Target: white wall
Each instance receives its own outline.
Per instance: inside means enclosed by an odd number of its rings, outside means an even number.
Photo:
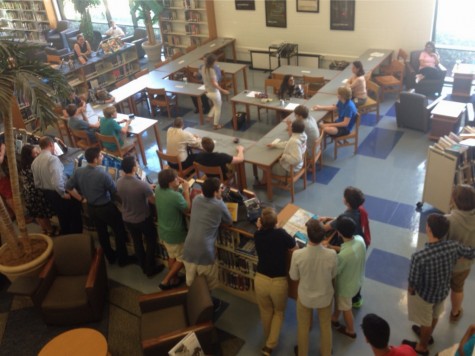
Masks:
[[[431,37],[435,0],[355,0],[355,31],[340,31],[330,30],[330,0],[320,0],[320,13],[308,13],[296,12],[296,0],[287,0],[287,28],[266,27],[265,20],[265,9],[264,0],[256,0],[256,11],[236,11],[234,0],[215,0],[216,23],[219,37],[235,37],[239,60],[250,61],[249,49],[266,49],[272,43],[288,42],[299,44],[299,52],[322,54],[327,59],[332,58],[351,59],[358,56],[369,48],[386,48],[396,50],[401,47],[407,51],[421,48]]]

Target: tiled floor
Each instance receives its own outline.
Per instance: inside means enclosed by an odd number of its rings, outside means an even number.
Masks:
[[[387,319],[392,327],[390,344],[398,344],[404,338],[415,339],[407,319],[406,300],[407,274],[411,255],[427,241],[424,226],[425,217],[431,206],[424,205],[422,214],[415,210],[415,204],[421,200],[424,180],[427,148],[430,144],[425,133],[397,128],[395,120],[394,97],[388,96],[380,109],[383,115],[377,123],[374,114],[363,116],[358,154],[354,155],[351,147],[340,150],[338,160],[333,160],[332,146],[325,152],[323,169],[317,172],[317,183],[308,185],[305,192],[301,183],[297,184],[296,203],[303,208],[320,215],[335,216],[343,211],[342,194],[344,187],[351,185],[358,187],[365,192],[372,233],[372,244],[368,251],[366,277],[363,287],[364,306],[355,313],[358,338],[354,341],[334,332],[333,347],[334,355],[370,355],[371,351],[359,327],[362,317],[367,313],[376,313]],[[245,356],[258,355],[263,343],[262,335],[257,306],[218,290],[214,294],[231,304],[218,321],[216,326],[247,340],[239,355]],[[433,354],[458,341],[462,336],[468,325],[475,322],[475,309],[472,305],[475,288],[475,273],[472,273],[466,284],[465,313],[461,321],[456,325],[449,324],[447,307],[434,333],[435,344],[430,348]],[[252,124],[246,130],[234,132],[228,122],[231,118],[231,108],[228,101],[223,103],[222,122],[225,126],[220,133],[257,140],[271,129],[274,123],[274,114],[270,111],[267,119],[264,113],[262,121],[256,121],[254,112]],[[157,291],[161,276],[149,280],[142,275],[136,265],[121,269],[113,265],[109,270],[110,277],[146,293]],[[293,347],[296,343],[296,317],[295,302],[289,299],[279,345],[272,354],[286,356],[293,354]],[[146,136],[148,167],[153,176],[159,168],[153,132],[149,132]],[[210,123],[199,127],[197,114],[190,110],[184,116],[186,125],[206,130],[212,130]],[[250,70],[249,88],[260,89],[264,81],[265,73]],[[318,323],[314,321],[314,326],[311,332],[311,355],[317,355],[319,340]],[[290,201],[289,193],[276,190],[273,205],[283,206]],[[165,115],[158,117],[163,143],[171,121]],[[189,98],[180,98],[180,106],[192,107]],[[264,190],[257,190],[259,197],[266,201]],[[251,170],[248,166],[248,184],[252,184]]]

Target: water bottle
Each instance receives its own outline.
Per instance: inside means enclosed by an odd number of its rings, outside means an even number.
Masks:
[[[185,86],[186,86],[188,82],[188,78],[187,77],[183,77],[183,82],[184,80]]]

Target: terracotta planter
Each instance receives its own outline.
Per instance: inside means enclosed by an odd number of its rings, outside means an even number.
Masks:
[[[155,63],[161,61],[161,51],[162,43],[158,42],[154,45],[150,45],[148,41],[146,41],[142,43],[142,47],[146,53],[148,58],[148,62],[151,63]]]
[[[25,264],[13,267],[8,266],[0,265],[0,273],[4,274],[10,281],[14,281],[17,278],[21,276],[35,276],[39,274],[41,270],[48,260],[52,253],[53,247],[53,241],[49,236],[41,234],[31,234],[28,236],[32,239],[44,239],[47,243],[47,247],[45,251],[38,257],[36,259]],[[5,248],[6,248],[6,244],[0,247],[0,255]]]

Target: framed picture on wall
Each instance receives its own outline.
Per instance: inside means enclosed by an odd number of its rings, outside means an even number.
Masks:
[[[255,0],[235,0],[235,9],[238,10],[255,10]]]
[[[330,5],[330,12],[331,16],[330,23],[330,30],[340,30],[353,31],[355,24],[355,0],[331,0]]]
[[[286,0],[265,0],[266,24],[267,27],[277,27],[286,28]]]
[[[296,0],[296,8],[297,12],[311,12],[318,13],[319,11],[319,0]]]

